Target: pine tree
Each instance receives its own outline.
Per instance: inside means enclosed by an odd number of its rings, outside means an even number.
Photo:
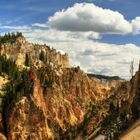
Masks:
[[[39,58],[41,61],[45,61],[45,56],[43,51],[41,49],[40,55],[39,53]]]
[[[26,53],[25,56],[25,66],[30,66],[30,57],[28,53]]]

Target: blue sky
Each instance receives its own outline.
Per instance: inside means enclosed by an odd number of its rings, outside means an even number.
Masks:
[[[129,77],[129,70],[126,71],[125,69],[129,69],[129,65],[131,60],[135,59],[135,69],[137,69],[138,62],[140,54],[140,14],[139,12],[140,2],[139,0],[0,0],[0,33],[2,34],[6,32],[15,31],[21,31],[26,36],[29,41],[35,42],[44,43],[48,44],[61,51],[68,52],[70,56],[71,62],[75,65],[79,65],[86,71],[100,74],[111,75],[117,75],[125,77]],[[127,67],[122,68],[123,64]],[[76,15],[79,20],[75,19]],[[119,56],[120,60],[116,60]],[[83,47],[78,48],[83,44]],[[88,51],[89,55],[86,55]]]
[[[125,19],[130,20],[134,19],[135,17],[139,16],[139,12],[140,2],[139,0],[113,0],[86,0],[88,1],[80,0],[5,0],[1,0],[0,3],[0,23],[3,25],[15,25],[13,26],[21,25],[25,25],[25,24],[29,25],[33,23],[44,22],[46,22],[49,16],[51,16],[57,11],[71,6],[76,3],[86,2],[91,3],[93,3],[99,7],[108,8],[114,11],[118,11],[122,14],[124,15]],[[124,36],[120,35],[103,35],[102,42],[120,44],[129,43],[133,43],[137,45],[140,45],[139,37],[140,37],[139,35],[135,36],[128,35]]]

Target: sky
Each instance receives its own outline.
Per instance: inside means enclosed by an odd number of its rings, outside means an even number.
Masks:
[[[138,0],[5,0],[0,0],[0,34],[4,35],[3,34],[7,32],[12,32],[21,31],[28,41],[36,43],[45,43],[58,50],[62,52],[62,53],[67,52],[69,55],[72,66],[80,66],[85,72],[99,74],[114,76],[117,75],[128,80],[131,76],[130,71],[130,65],[131,61],[134,61],[134,71],[138,70],[138,66],[140,57],[140,11],[139,13],[140,1]]]

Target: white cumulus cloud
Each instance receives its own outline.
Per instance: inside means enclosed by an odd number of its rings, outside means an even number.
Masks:
[[[132,32],[132,27],[130,23],[125,19],[123,15],[116,11],[113,11],[109,9],[104,9],[93,4],[89,3],[78,3],[73,6],[66,9],[64,9],[55,13],[53,16],[49,17],[47,24],[52,28],[59,30],[70,31],[81,31],[85,32],[90,31],[101,33],[105,33],[122,34],[127,34]]]

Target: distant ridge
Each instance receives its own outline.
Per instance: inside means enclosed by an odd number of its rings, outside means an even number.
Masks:
[[[118,76],[109,76],[96,74],[88,73],[86,74],[90,77],[94,77],[98,79],[102,79],[111,80],[124,80]]]

